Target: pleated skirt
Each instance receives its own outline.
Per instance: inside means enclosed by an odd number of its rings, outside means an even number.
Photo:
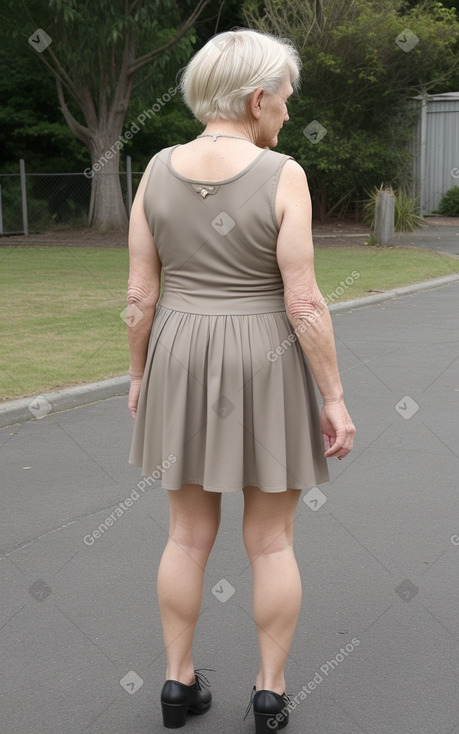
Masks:
[[[314,383],[309,367],[285,311],[251,314],[208,315],[177,311],[158,305],[153,324],[133,435],[129,463],[142,467],[143,476],[158,480],[164,489],[177,490],[186,484],[200,484],[208,492],[233,492],[253,485],[265,492],[281,492],[287,489],[307,489],[329,480]]]

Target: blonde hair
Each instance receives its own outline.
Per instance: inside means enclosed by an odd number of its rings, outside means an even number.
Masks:
[[[200,122],[205,124],[217,118],[239,120],[245,117],[248,102],[251,95],[257,88],[262,87],[268,95],[276,93],[287,77],[294,88],[298,87],[300,72],[300,61],[298,53],[292,43],[286,39],[277,38],[269,34],[251,30],[242,29],[222,33],[215,36],[192,58],[186,67],[180,81],[181,89],[185,103]]]

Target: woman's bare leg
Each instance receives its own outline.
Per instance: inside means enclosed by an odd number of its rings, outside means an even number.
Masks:
[[[280,694],[285,693],[285,678],[284,671],[300,608],[302,592],[301,581],[293,549],[293,528],[295,512],[301,491],[289,489],[285,492],[275,493],[263,493],[258,487],[248,487],[244,489],[245,504],[243,526],[244,543],[252,566],[254,588],[253,599],[254,618],[257,628],[260,652],[260,668],[256,681],[256,690],[270,690]]]
[[[157,588],[167,659],[166,679],[172,679],[190,686],[194,681],[194,667],[192,657],[192,648],[194,633],[201,606],[204,574],[206,564],[218,530],[220,519],[221,494],[204,491],[201,485],[184,485],[180,490],[169,491],[170,519],[169,538],[162,556],[158,572]]]

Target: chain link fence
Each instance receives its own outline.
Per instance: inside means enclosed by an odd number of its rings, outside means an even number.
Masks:
[[[19,174],[0,174],[0,235],[39,233],[60,227],[84,228],[89,226],[89,214],[92,180],[82,173],[26,173],[25,166],[21,161]],[[132,192],[135,192],[141,177],[142,172],[132,172],[129,164],[128,171],[119,173],[122,192],[128,214],[132,203]],[[101,173],[97,175],[115,175]]]

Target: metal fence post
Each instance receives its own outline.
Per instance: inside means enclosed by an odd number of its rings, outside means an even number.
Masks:
[[[27,206],[26,185],[25,168],[25,164],[24,159],[20,159],[20,170],[21,188],[22,210],[23,225],[24,235],[28,235],[28,217]]]
[[[425,203],[426,195],[426,175],[427,153],[427,125],[428,121],[427,116],[427,96],[424,92],[421,105],[421,119],[420,142],[419,184],[419,200],[420,216],[423,216],[426,209]]]
[[[126,155],[126,164],[127,186],[127,203],[128,217],[131,211],[132,205],[132,160],[130,155]]]

